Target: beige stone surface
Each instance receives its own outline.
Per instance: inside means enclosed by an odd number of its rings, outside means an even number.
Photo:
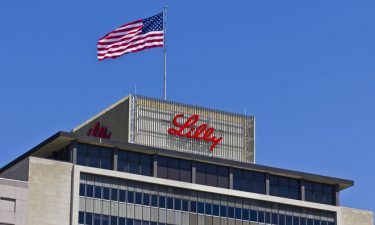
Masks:
[[[27,225],[27,208],[28,190],[28,186],[27,182],[20,181],[7,179],[3,178],[0,178],[0,224]]]
[[[63,162],[31,157],[30,156],[29,179],[28,224],[31,225],[69,225],[70,223],[71,192],[72,180],[72,164]]]
[[[349,208],[344,207],[340,207],[338,214],[339,225],[372,225],[374,224],[373,220],[374,222],[373,212],[364,210]]]

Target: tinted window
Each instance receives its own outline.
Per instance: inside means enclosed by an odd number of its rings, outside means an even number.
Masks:
[[[120,190],[119,193],[119,201],[122,202],[126,202],[126,191],[124,190]]]
[[[111,192],[111,200],[116,201],[118,200],[118,190],[116,189],[112,189]]]
[[[143,195],[143,204],[147,206],[151,205],[150,204],[150,195],[145,193]]]
[[[157,163],[158,168],[157,175],[160,179],[161,178],[167,179],[168,177],[168,159],[165,157],[160,157],[159,155]]]
[[[176,197],[175,202],[175,207],[174,205],[175,210],[181,210],[181,199],[177,199]]]
[[[95,187],[95,198],[101,199],[102,197],[102,187],[96,186]]]
[[[213,215],[216,216],[220,216],[220,206],[215,204],[213,206]]]
[[[152,195],[151,203],[153,207],[157,207],[158,205],[158,196],[156,195]]]
[[[127,153],[128,152],[118,152],[118,171],[128,172],[127,154]]]
[[[257,211],[253,210],[250,210],[250,221],[252,221],[257,222],[258,218],[257,217]]]
[[[191,201],[190,204],[190,211],[194,213],[198,212],[197,211],[197,205],[195,204],[198,204],[194,201]]]
[[[205,213],[204,208],[204,203],[202,202],[198,202],[198,213],[203,214]]]
[[[206,185],[212,186],[216,187],[218,185],[217,182],[217,167],[214,165],[207,164],[206,167]]]
[[[84,224],[84,212],[80,211],[79,214],[79,224]]]
[[[228,217],[230,218],[234,218],[234,207],[228,207]]]
[[[134,203],[134,192],[132,191],[128,191],[127,194],[127,202],[130,203]]]
[[[228,168],[220,166],[218,166],[218,187],[227,188],[229,188],[229,173]]]
[[[201,163],[196,163],[196,182],[197,184],[201,184],[205,185],[206,184],[205,169],[205,164]]]
[[[182,210],[186,212],[190,211],[189,210],[189,201],[187,200],[183,200],[182,203]]]
[[[227,207],[222,205],[220,207],[220,216],[223,217],[227,217]]]
[[[249,218],[249,210],[247,209],[243,209],[242,212],[243,220],[249,220],[250,216]]]
[[[242,209],[240,208],[235,208],[235,218],[238,219],[242,219]]]
[[[110,189],[106,187],[103,187],[103,199],[108,200],[110,200]]]
[[[111,216],[111,220],[110,218],[111,222],[111,225],[117,225],[117,217],[115,216]]]
[[[136,199],[136,204],[142,204],[142,193],[138,192],[135,193],[136,196],[135,201]]]
[[[167,197],[167,208],[169,209],[173,209],[173,198],[171,197]]]
[[[87,185],[86,188],[86,196],[89,197],[93,197],[94,192],[93,188],[94,189],[93,185]]]
[[[86,185],[81,183],[80,182],[80,186],[79,195],[81,196],[85,196],[86,192],[85,194],[85,189]]]
[[[208,215],[212,215],[212,204],[208,203],[205,203],[205,214]]]
[[[161,208],[165,208],[165,202],[166,200],[164,196],[159,196],[159,207]]]

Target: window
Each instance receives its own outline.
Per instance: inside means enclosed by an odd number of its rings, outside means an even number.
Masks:
[[[174,208],[175,206],[175,210],[181,210],[181,199],[177,199],[176,197],[174,205],[175,204]]]
[[[305,187],[305,200],[308,201],[326,204],[334,205],[335,203],[334,190],[334,186],[332,185],[318,183],[305,181],[304,183]]]
[[[104,187],[103,188],[103,199],[108,200],[110,200],[110,188]]]
[[[283,215],[279,215],[279,225],[285,225],[285,216]]]
[[[264,223],[265,221],[265,216],[264,211],[258,211],[258,222]]]
[[[112,190],[111,188],[111,200],[114,201],[118,201],[118,190],[113,188]]]
[[[197,203],[195,201],[191,201],[190,204],[190,212],[196,213],[197,211]]]
[[[179,161],[178,159],[168,158],[168,179],[175,180],[179,181]]]
[[[244,220],[248,221],[250,217],[249,216],[249,210],[247,209],[242,209],[242,214],[243,220]]]
[[[147,206],[151,205],[150,204],[150,195],[146,193],[144,193],[143,196],[143,204]]]
[[[86,188],[86,196],[89,197],[93,197],[94,195],[93,191],[94,193],[94,186],[92,185],[87,185]]]
[[[119,193],[119,201],[122,202],[126,202],[126,191],[124,190],[120,190]]]
[[[117,152],[118,156],[118,171],[128,172],[128,167],[127,152],[119,151]]]
[[[220,208],[220,216],[223,217],[227,217],[227,206],[225,206],[221,205]]]
[[[102,187],[98,186],[95,186],[95,198],[101,199],[102,197]]]
[[[234,218],[234,207],[228,207],[228,217],[230,218]]]
[[[206,167],[204,163],[196,163],[196,183],[199,184],[205,185],[206,183],[206,177],[205,175],[206,171]]]
[[[167,179],[168,177],[168,159],[165,157],[160,157],[159,155],[157,163],[158,168],[157,175],[160,179],[161,178]]]
[[[153,207],[157,207],[158,205],[158,196],[156,195],[152,195],[151,198],[151,204]]]
[[[235,218],[238,219],[242,219],[242,209],[240,208],[235,208]]]
[[[192,172],[192,166],[190,161],[184,160],[180,160],[180,181],[187,182],[191,183],[192,181],[191,182],[192,175],[191,170]]]
[[[112,153],[111,149],[109,149],[101,148],[100,163],[101,163],[100,168],[107,169],[112,169]]]
[[[128,191],[127,194],[127,202],[130,203],[134,203],[134,192],[132,191]]]
[[[128,152],[129,166],[129,171],[130,173],[139,174],[140,172],[140,155],[138,153],[132,152]]]
[[[206,167],[206,185],[217,187],[218,186],[217,181],[217,167],[214,165],[207,164]]]
[[[204,203],[202,202],[198,202],[198,213],[203,214],[205,213],[204,207]]]
[[[265,194],[265,175],[262,173],[245,170],[238,169],[234,169],[233,172],[233,187],[235,190],[239,190],[258,193]]]
[[[86,195],[85,191],[86,185],[81,183],[80,184],[79,195],[81,196],[85,196]]]
[[[86,224],[88,225],[92,225],[93,224],[92,219],[93,221],[93,214],[91,213],[86,213]]]
[[[258,220],[257,213],[258,212],[254,210],[250,210],[250,221],[257,222]]]
[[[77,164],[80,165],[89,166],[99,168],[108,169],[112,169],[112,149],[97,146],[81,144],[77,144]]]
[[[100,225],[109,225],[109,216],[105,215],[102,215],[102,224]]]
[[[220,216],[220,206],[215,204],[213,204],[213,215],[216,216]]]
[[[139,174],[146,176],[150,176],[152,175],[152,171],[153,163],[152,156],[150,155],[143,154],[141,157],[141,173]]]
[[[142,204],[142,193],[138,192],[135,192],[135,203],[138,204]]]
[[[219,166],[218,167],[218,187],[225,188],[229,188],[229,172],[227,167]]]
[[[274,196],[278,196],[283,197],[295,199],[300,199],[299,195],[300,191],[300,184],[299,180],[298,180],[291,178],[270,175],[270,194]]]
[[[182,210],[186,212],[190,211],[189,210],[189,201],[187,200],[183,200],[182,203]]]
[[[84,224],[85,223],[84,220],[84,216],[85,216],[84,212],[80,211],[79,214],[79,224]]]
[[[212,215],[212,204],[208,203],[205,203],[205,214],[208,215]]]
[[[110,217],[111,223],[111,225],[117,225],[118,224],[117,221],[118,223],[118,218],[116,216],[112,216]]]
[[[166,206],[165,205],[166,203],[165,202],[166,198],[163,196],[159,196],[159,207],[161,208],[165,208]]]
[[[173,206],[173,198],[171,197],[167,197],[167,208],[170,209],[174,209]]]
[[[94,225],[101,225],[101,215],[99,214],[94,214]]]
[[[119,225],[125,225],[126,223],[126,219],[122,217],[120,217],[119,220]]]

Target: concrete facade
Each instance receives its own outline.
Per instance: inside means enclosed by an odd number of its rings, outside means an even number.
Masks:
[[[0,178],[0,224],[27,225],[27,214],[28,206],[27,208],[28,192],[28,183],[23,181],[18,181]]]
[[[28,203],[29,207],[28,214],[28,225],[70,225],[71,190],[71,185],[72,183],[71,178],[73,165],[70,163],[61,162],[45,159],[30,157],[29,184],[29,199]]]

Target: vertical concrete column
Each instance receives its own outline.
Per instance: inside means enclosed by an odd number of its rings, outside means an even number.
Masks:
[[[153,171],[153,177],[157,177],[158,160],[158,155],[154,154],[153,157],[153,169],[152,167]]]
[[[270,182],[269,175],[267,172],[265,179],[266,194],[266,195],[270,195]]]
[[[192,183],[196,183],[196,163],[194,160],[192,163]]]
[[[335,193],[335,197],[334,195],[335,199],[335,205],[338,206],[340,205],[340,199],[339,192],[340,190],[339,185],[335,185],[335,191],[334,189]]]
[[[303,178],[300,182],[300,199],[303,201],[305,201],[305,186]]]
[[[69,146],[70,156],[70,162],[74,164],[77,164],[77,142],[75,141],[71,141]]]
[[[111,168],[115,171],[119,170],[118,169],[118,151],[120,151],[116,148],[114,148],[113,150],[113,154],[112,161],[113,159],[112,164],[113,168]]]
[[[234,185],[232,184],[234,183],[233,178],[233,169],[231,166],[229,169],[229,189],[233,189]]]

